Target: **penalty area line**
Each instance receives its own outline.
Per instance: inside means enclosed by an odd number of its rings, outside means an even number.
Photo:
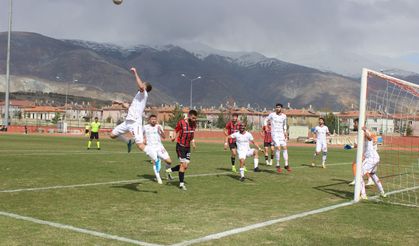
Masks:
[[[187,241],[185,241],[175,244],[170,245],[172,246],[185,246],[214,240],[245,232],[256,229],[268,226],[275,224],[293,220],[311,215],[317,214],[325,212],[339,208],[349,206],[355,204],[355,201],[346,202],[322,208],[304,212],[289,216],[271,220],[255,224],[250,225],[243,227],[225,231],[223,232],[212,234],[199,238]]]
[[[15,219],[20,220],[26,221],[38,224],[45,225],[61,229],[68,230],[80,233],[86,234],[105,239],[109,239],[136,245],[149,246],[162,246],[158,244],[154,244],[136,240],[123,237],[109,234],[101,232],[76,227],[69,225],[43,220],[38,219],[7,212],[0,211],[0,215],[3,216]]]
[[[354,201],[346,202],[334,205],[321,208],[292,215],[259,223],[254,224],[243,227],[208,235],[203,237],[174,244],[170,246],[186,246],[194,244],[201,243],[218,239],[241,233],[260,228],[268,226],[275,224],[289,221],[312,215],[323,213],[343,207],[350,206],[358,203]],[[408,191],[415,190],[419,188],[419,186],[412,187],[399,190],[388,192],[387,195],[390,195]],[[370,200],[378,200],[379,196],[373,196]]]

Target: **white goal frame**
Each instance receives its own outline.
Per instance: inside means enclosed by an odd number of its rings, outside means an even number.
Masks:
[[[393,77],[367,68],[362,68],[361,86],[360,91],[359,116],[358,129],[357,142],[356,169],[355,183],[354,194],[354,201],[357,202],[360,200],[361,187],[362,171],[362,161],[364,142],[364,135],[362,130],[359,130],[365,125],[366,115],[367,94],[368,76],[371,75],[378,77],[391,82],[396,85],[403,87],[403,85],[419,89],[419,85],[414,84],[410,82]],[[418,93],[415,91],[411,91],[414,95]]]

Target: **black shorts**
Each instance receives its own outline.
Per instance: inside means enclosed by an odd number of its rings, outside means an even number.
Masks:
[[[190,147],[181,146],[178,142],[176,145],[176,149],[177,155],[179,159],[179,160],[183,161],[184,160],[190,161]]]
[[[99,133],[97,132],[91,132],[90,137],[91,141],[93,139],[99,139]]]
[[[234,143],[229,143],[229,146],[230,150],[233,149],[237,149],[237,145],[235,141]]]
[[[264,142],[264,147],[269,147],[274,146],[273,142]]]

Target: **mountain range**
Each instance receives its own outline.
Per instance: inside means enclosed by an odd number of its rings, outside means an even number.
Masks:
[[[189,105],[191,84],[193,83],[193,105],[204,106],[228,104],[248,105],[255,108],[272,108],[275,103],[280,102],[296,108],[312,105],[315,109],[330,110],[343,110],[357,104],[359,89],[359,79],[349,77],[287,62],[274,58],[269,58],[254,52],[198,52],[173,45],[154,47],[140,45],[127,48],[112,44],[99,43],[80,40],[63,40],[47,37],[36,33],[20,32],[12,32],[11,59],[12,91],[42,91],[92,97],[102,99],[130,100],[137,90],[135,81],[129,71],[130,67],[135,66],[143,79],[152,83],[153,87],[149,104],[177,103]],[[0,33],[0,74],[5,74],[7,33]],[[410,72],[407,77],[419,81],[419,75]],[[0,90],[4,90],[4,75],[0,75]],[[203,77],[192,82],[189,80],[199,76]],[[185,73],[186,77],[180,75]]]

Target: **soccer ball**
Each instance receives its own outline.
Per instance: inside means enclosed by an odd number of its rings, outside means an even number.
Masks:
[[[122,0],[113,0],[113,3],[117,5],[119,5],[124,1]]]

